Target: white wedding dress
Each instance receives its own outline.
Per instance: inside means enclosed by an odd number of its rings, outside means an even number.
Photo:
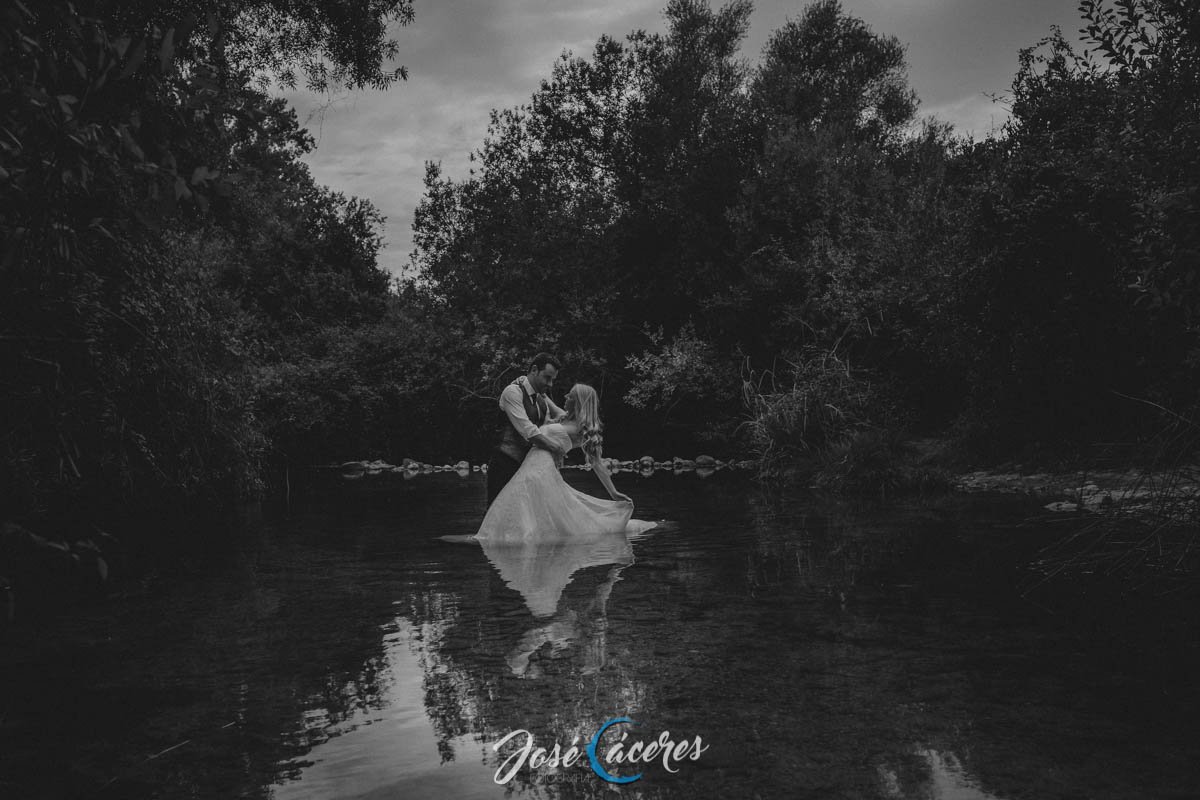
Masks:
[[[632,520],[634,506],[631,502],[602,499],[578,491],[566,483],[550,452],[535,446],[529,451],[516,474],[501,491],[488,510],[475,538],[494,543],[510,542],[551,541],[620,533],[637,533],[653,527],[657,523]],[[538,431],[568,450],[573,446],[570,437],[562,424],[551,423],[540,427]]]

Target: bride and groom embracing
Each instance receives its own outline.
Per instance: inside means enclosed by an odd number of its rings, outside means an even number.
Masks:
[[[488,465],[487,479],[488,509],[475,538],[490,541],[518,541],[568,539],[585,535],[636,532],[653,527],[654,523],[632,520],[634,505],[630,497],[616,490],[602,456],[602,426],[599,414],[599,398],[593,387],[577,382],[567,394],[561,409],[546,394],[556,379],[560,364],[553,356],[541,352],[530,361],[529,371],[504,389],[498,401],[503,416],[501,440]],[[578,446],[612,499],[601,499],[576,490],[566,483],[559,469],[565,454]]]

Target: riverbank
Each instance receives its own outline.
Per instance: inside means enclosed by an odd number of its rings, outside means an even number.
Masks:
[[[1182,521],[1187,513],[1194,510],[1200,491],[1200,467],[1189,465],[1171,471],[1138,469],[1118,470],[1094,470],[1080,469],[1067,472],[1027,472],[1011,469],[978,470],[957,475],[953,478],[953,489],[965,492],[987,492],[1028,495],[1046,501],[1045,509],[1052,512],[1135,513],[1160,515]]]
[[[776,475],[807,483],[814,488],[894,494],[927,490],[1028,496],[1042,503],[1046,511],[1056,513],[1080,512],[1128,516],[1177,523],[1194,522],[1200,498],[1200,464],[1152,465],[1137,465],[1132,457],[1127,457],[1128,464],[1073,455],[1033,458],[1026,462],[1006,461],[989,462],[970,456],[945,438],[906,438],[884,433],[854,437],[846,443],[832,446],[816,454],[797,459]]]

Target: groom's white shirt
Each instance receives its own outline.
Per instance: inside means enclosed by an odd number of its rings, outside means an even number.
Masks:
[[[514,429],[527,441],[538,432],[538,427],[529,418],[525,410],[523,394],[532,398],[537,396],[531,387],[527,376],[521,376],[517,381],[506,386],[499,397],[499,406],[505,413]],[[541,395],[547,406],[547,422],[556,420],[565,415],[565,411],[560,408],[546,395]]]

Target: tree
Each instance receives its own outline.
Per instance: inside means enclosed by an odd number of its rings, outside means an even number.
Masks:
[[[1178,408],[1194,403],[1197,293],[1195,289],[1200,250],[1194,225],[1200,180],[1195,113],[1196,11],[1184,3],[1132,2],[1085,2],[1082,7],[1090,48],[1078,55],[1057,31],[1037,48],[1024,50],[1013,88],[1013,113],[991,169],[992,192],[976,221],[981,237],[992,245],[965,300],[980,310],[981,354],[974,382],[987,399],[990,417],[1003,422],[995,437],[1010,440],[1083,440],[1141,433],[1125,395],[1147,396]]]
[[[389,20],[408,21],[412,6],[405,0],[381,0],[368,5],[328,2],[106,2],[25,4],[9,0],[0,9],[5,23],[0,39],[0,304],[0,358],[8,383],[1,413],[7,424],[0,480],[15,487],[1,513],[27,513],[56,491],[84,493],[102,502],[212,490],[227,494],[255,490],[267,445],[256,413],[252,371],[245,362],[275,348],[261,320],[273,300],[280,315],[310,313],[320,325],[349,305],[380,315],[387,281],[375,265],[378,214],[368,205],[317,190],[295,162],[308,143],[292,117],[252,85],[253,79],[298,69],[314,85],[384,86],[399,76],[382,65],[396,50],[383,36]],[[293,260],[297,274],[275,275],[249,303],[225,266],[252,263],[257,230],[230,211],[266,187],[255,170],[269,156],[280,169],[272,195],[288,208],[280,238],[299,246],[302,233],[313,252]]]
[[[916,95],[907,85],[904,48],[895,37],[880,36],[869,29],[863,21],[845,14],[839,0],[820,0],[807,6],[799,20],[791,20],[771,34],[752,88],[757,112],[769,125],[786,123],[810,130],[820,127],[843,129],[844,134],[880,141],[896,135],[912,118],[916,109]]]
[[[634,31],[622,41],[602,36],[588,58],[564,55],[524,107],[494,112],[486,140],[472,157],[476,166],[467,181],[445,180],[436,164],[427,167],[426,193],[414,221],[415,261],[420,282],[461,326],[461,338],[475,344],[468,374],[480,376],[472,391],[486,396],[501,372],[530,347],[556,349],[573,368],[574,375],[623,394],[629,378],[625,357],[646,345],[645,326],[662,327],[671,336],[702,315],[704,301],[728,289],[731,239],[726,211],[753,160],[753,128],[746,101],[747,67],[736,55],[748,23],[750,4],[736,1],[716,11],[698,0],[676,0],[666,6],[667,32],[663,36]],[[736,385],[736,374],[721,357],[722,373],[730,386]],[[621,407],[610,406],[624,425]]]
[[[845,14],[837,0],[823,0],[807,7],[799,20],[791,20],[769,37],[761,64],[751,83],[751,104],[760,123],[761,139],[753,175],[741,187],[739,201],[731,214],[736,223],[740,276],[726,316],[749,351],[763,359],[805,345],[840,340],[851,326],[862,327],[867,336],[871,317],[880,318],[883,309],[869,302],[881,280],[900,271],[881,240],[900,230],[893,212],[899,196],[898,171],[910,146],[900,136],[913,119],[916,97],[906,84],[903,48],[895,38],[876,35],[862,21]],[[931,132],[925,141],[938,140]]]

